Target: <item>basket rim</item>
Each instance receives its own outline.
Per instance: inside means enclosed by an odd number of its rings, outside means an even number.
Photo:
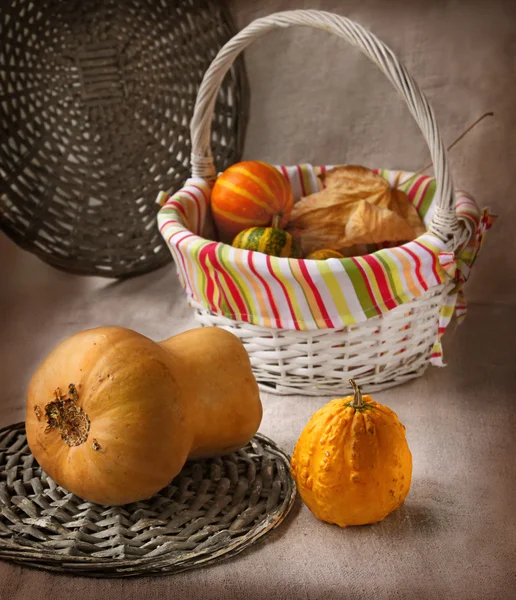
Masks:
[[[470,195],[461,190],[457,213],[462,225],[462,246],[456,249],[455,239],[446,241],[430,230],[403,244],[372,249],[365,247],[355,256],[317,260],[305,258],[272,257],[257,251],[238,248],[214,239],[213,222],[208,216],[212,182],[200,176],[187,179],[181,190],[173,194],[159,192],[157,202],[162,206],[158,213],[158,226],[175,260],[177,273],[188,299],[196,300],[214,312],[232,319],[273,328],[304,330],[330,329],[368,320],[419,297],[429,289],[450,281],[459,283],[469,276],[469,271],[481,247],[484,233],[489,227],[488,211],[482,210]],[[428,225],[436,208],[435,180],[430,176],[392,169],[376,169],[378,173],[393,186],[398,185],[407,195]],[[275,165],[291,183],[296,200],[320,188],[315,178],[321,168],[308,163],[288,166]],[[454,304],[457,296],[455,289],[448,299]]]
[[[427,241],[431,235],[431,239],[436,241],[437,245],[442,245],[439,252],[453,251],[454,240],[442,240],[437,234],[432,232],[427,229],[424,233],[410,241],[395,246],[398,248],[404,248],[413,242]],[[195,241],[202,241],[206,246],[214,243],[222,245],[226,247],[232,248],[232,244],[217,240],[211,240],[193,232],[183,224],[183,230],[190,233]],[[170,194],[166,193],[164,194],[172,200],[175,195],[182,192],[188,184],[201,181],[206,184],[210,185],[210,189],[213,185],[210,180],[200,177],[190,177],[179,190]],[[275,257],[281,264],[285,265],[293,261],[296,263],[301,263],[305,261],[316,262],[322,262],[316,259],[285,257]],[[170,208],[166,202],[159,210],[157,214],[158,225],[161,230],[166,220],[165,211]],[[478,209],[481,210],[475,199],[467,192],[461,189],[454,189],[458,202],[461,197],[465,197],[474,202]],[[384,168],[380,168],[375,170],[391,173],[398,172],[405,174],[409,179],[417,173],[408,171]],[[330,261],[347,262],[352,261],[353,257],[344,257],[343,259],[335,258],[325,259],[326,262]],[[434,176],[420,175],[415,181],[426,178],[429,181],[437,182]],[[360,256],[374,256],[386,248],[382,248]],[[243,249],[239,249],[246,256],[251,253],[255,253],[258,251]],[[326,168],[331,168],[338,165],[326,165]],[[165,192],[161,192],[158,196],[159,203],[161,195]],[[171,245],[169,240],[165,240],[168,246]],[[464,219],[460,219],[460,223],[464,223]],[[428,228],[428,222],[424,225]],[[418,207],[415,208],[419,211]]]

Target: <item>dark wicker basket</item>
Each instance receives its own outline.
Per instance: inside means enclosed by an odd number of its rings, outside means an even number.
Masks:
[[[0,226],[12,240],[54,266],[70,272],[115,277],[140,273],[159,267],[170,260],[170,254],[156,226],[157,191],[179,189],[190,172],[190,144],[189,125],[200,80],[219,49],[232,35],[233,29],[225,6],[211,0],[13,0],[0,3]],[[219,96],[214,120],[213,145],[217,163],[222,169],[240,158],[247,113],[247,84],[242,61],[229,73]]]

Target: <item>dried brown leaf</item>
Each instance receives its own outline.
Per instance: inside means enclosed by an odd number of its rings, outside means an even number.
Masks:
[[[303,198],[294,206],[288,228],[291,233],[299,238],[304,252],[310,252],[321,248],[340,249],[358,244],[373,244],[389,242],[403,242],[413,239],[424,232],[425,228],[415,208],[403,191],[391,187],[387,181],[366,167],[351,165],[336,167],[324,173],[319,173],[318,177],[324,188],[320,191]]]
[[[350,246],[358,244],[367,244],[371,243],[376,244],[388,241],[398,241],[411,239],[413,235],[413,229],[407,221],[391,210],[380,206],[376,206],[364,200],[360,200],[345,226],[345,235],[342,241],[344,246]]]

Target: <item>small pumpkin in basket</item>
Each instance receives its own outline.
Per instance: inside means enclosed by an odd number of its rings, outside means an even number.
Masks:
[[[344,258],[344,255],[337,251],[332,249],[321,249],[312,252],[306,256],[307,259],[318,260],[326,260],[330,258],[336,258],[340,259]]]
[[[291,235],[277,226],[278,217],[271,227],[255,227],[247,229],[239,233],[232,242],[233,247],[261,252],[270,256],[283,257],[293,257],[297,255],[298,250]]]
[[[391,409],[375,402],[369,395],[363,395],[355,382],[350,379],[355,395],[332,400],[313,415],[303,431],[295,447],[291,462],[291,471],[303,500],[315,516],[320,520],[338,525],[342,527],[377,523],[402,505],[410,489],[412,472],[412,458],[405,434],[405,428]]]
[[[216,180],[211,193],[211,212],[221,241],[230,243],[238,233],[251,227],[265,227],[270,226],[276,218],[280,227],[285,227],[290,217],[294,203],[292,190],[289,181],[273,166],[260,161],[244,161],[228,167]]]

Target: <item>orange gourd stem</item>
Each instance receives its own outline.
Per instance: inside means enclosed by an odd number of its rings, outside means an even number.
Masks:
[[[354,396],[353,400],[350,405],[352,407],[356,409],[361,409],[365,407],[365,402],[364,404],[362,393],[360,389],[355,380],[351,379],[350,378],[349,382],[353,388],[354,392]]]
[[[283,215],[279,214],[277,215],[276,215],[272,218],[272,222],[271,227],[277,229],[280,227],[280,223]]]

